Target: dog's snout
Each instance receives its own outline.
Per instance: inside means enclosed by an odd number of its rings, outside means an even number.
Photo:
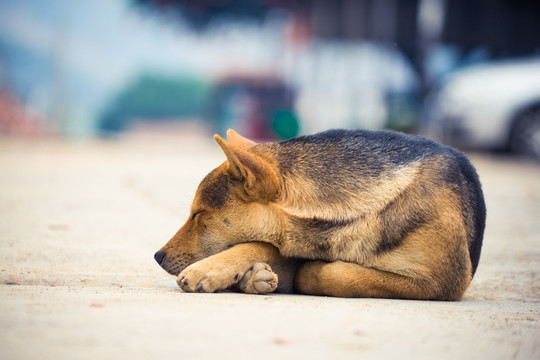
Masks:
[[[162,262],[165,257],[166,253],[164,251],[158,250],[154,255],[154,259],[155,259],[157,263],[161,265]]]

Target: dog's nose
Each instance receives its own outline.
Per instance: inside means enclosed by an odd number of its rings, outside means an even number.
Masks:
[[[157,263],[161,265],[162,262],[166,254],[164,251],[158,250],[154,255],[154,259],[155,259]]]

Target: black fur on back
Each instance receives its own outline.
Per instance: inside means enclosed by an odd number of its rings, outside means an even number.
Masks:
[[[469,244],[469,253],[472,265],[472,275],[474,275],[478,266],[481,252],[486,221],[486,206],[480,181],[477,172],[467,157],[460,152],[452,148],[449,148],[451,153],[452,153],[458,162],[463,176],[468,188],[466,200],[472,208],[473,222],[473,233],[472,240]]]
[[[417,136],[409,135],[392,131],[345,130],[330,130],[313,135],[297,137],[280,143],[283,147],[294,147],[295,143],[310,147],[311,144],[314,150],[319,149],[321,145],[336,146],[346,151],[338,152],[345,157],[339,160],[348,160],[356,165],[363,160],[368,161],[367,165],[370,167],[379,162],[390,163],[396,165],[403,165],[440,151],[443,146],[427,139]]]

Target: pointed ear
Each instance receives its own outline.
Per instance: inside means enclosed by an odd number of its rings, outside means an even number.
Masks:
[[[247,177],[247,173],[243,172],[242,171],[239,165],[239,161],[235,153],[231,148],[231,145],[222,138],[217,134],[215,133],[214,138],[225,154],[227,158],[228,162],[228,173],[234,178],[238,180],[242,180]]]
[[[244,150],[247,150],[252,147],[256,145],[256,143],[242,136],[232,129],[228,129],[227,132],[227,137],[230,144],[238,148],[240,148]]]
[[[244,190],[250,200],[271,201],[275,199],[279,196],[281,187],[277,171],[268,161],[257,155],[227,142],[217,134],[213,137],[227,156],[228,164],[228,172],[231,177],[242,182]]]

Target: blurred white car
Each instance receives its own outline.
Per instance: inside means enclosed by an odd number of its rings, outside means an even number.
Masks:
[[[534,156],[540,159],[540,57],[529,60],[496,63],[475,66],[456,72],[436,90],[427,96],[420,131],[423,135],[460,148],[479,149],[502,149]]]

